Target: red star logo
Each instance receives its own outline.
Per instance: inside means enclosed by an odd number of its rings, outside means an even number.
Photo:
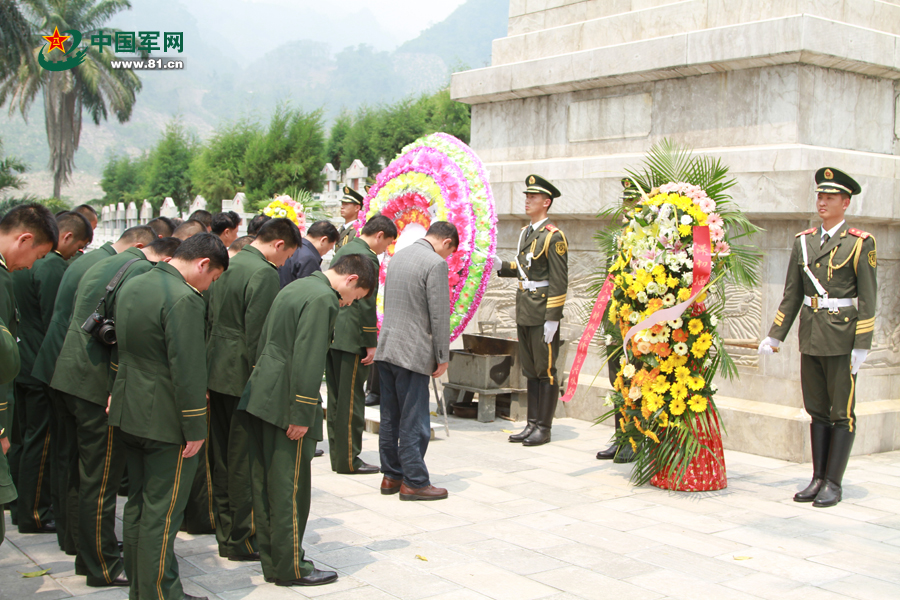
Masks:
[[[48,50],[48,54],[54,49],[58,49],[64,53],[66,52],[63,43],[72,36],[62,35],[58,32],[58,27],[55,27],[54,32],[52,36],[41,36],[51,44]]]

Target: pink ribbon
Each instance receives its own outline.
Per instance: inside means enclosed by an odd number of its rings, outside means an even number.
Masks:
[[[573,364],[570,370],[566,393],[561,399],[564,402],[569,402],[575,394],[581,369],[585,360],[590,343],[603,320],[603,316],[614,289],[614,280],[613,275],[609,274],[604,283],[597,298],[588,323],[585,330],[580,339]]]

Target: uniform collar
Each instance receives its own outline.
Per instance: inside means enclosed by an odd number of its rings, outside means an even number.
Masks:
[[[371,248],[361,237],[357,236],[347,242],[346,246],[353,244],[361,245],[373,255],[375,255],[374,251]]]
[[[178,278],[198,295],[202,297],[202,293],[193,286],[187,282],[183,275],[174,267],[168,263],[161,261],[155,264],[157,265],[154,268],[160,269],[169,274]]]
[[[827,233],[829,236],[829,238],[833,238],[840,230],[846,222],[846,220],[842,220],[839,224],[827,231],[824,230],[824,226],[820,226],[819,230],[820,236],[820,242],[822,237]]]
[[[342,299],[340,293],[332,286],[330,281],[323,271],[317,271],[308,276],[308,278],[315,278],[320,280],[334,292],[338,299]]]
[[[540,221],[534,224],[529,224],[532,228],[533,231],[536,231],[544,224],[549,220],[549,216],[547,217],[546,217]]]
[[[1,252],[0,254],[0,265],[4,270],[9,271],[9,269],[4,257],[3,256]]]
[[[268,264],[277,269],[277,266],[266,258],[264,254],[258,249],[249,244],[242,248],[241,252],[248,252],[253,255],[264,261]]]

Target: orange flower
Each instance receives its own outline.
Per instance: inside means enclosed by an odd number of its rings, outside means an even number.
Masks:
[[[668,357],[671,353],[671,349],[668,343],[658,343],[655,347],[655,351],[658,356],[662,358]]]
[[[652,313],[657,311],[661,309],[663,305],[662,300],[658,298],[654,298],[649,300],[648,304],[647,313]]]
[[[676,342],[686,342],[689,337],[687,333],[683,329],[679,329],[672,332],[672,339]]]

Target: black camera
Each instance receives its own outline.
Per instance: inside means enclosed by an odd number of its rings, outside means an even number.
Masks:
[[[82,326],[82,329],[91,335],[101,343],[110,346],[117,344],[114,320],[103,316],[96,312],[89,316]]]

